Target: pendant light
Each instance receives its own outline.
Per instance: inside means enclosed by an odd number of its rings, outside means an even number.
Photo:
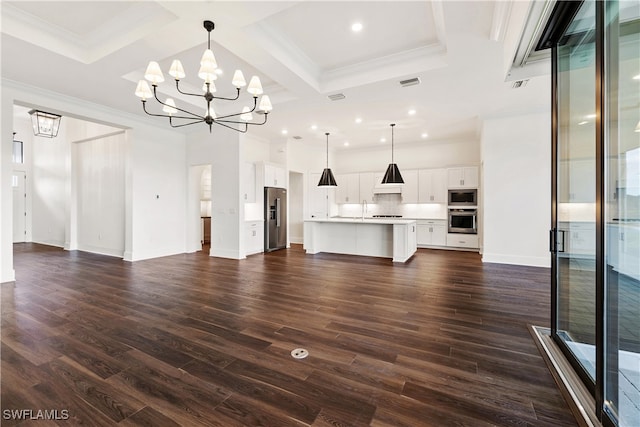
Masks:
[[[395,124],[390,124],[392,132],[392,159],[387,169],[381,184],[404,184],[404,181],[401,175],[398,167],[396,163],[394,163],[393,151],[394,149],[394,138],[393,133]]]
[[[331,170],[328,165],[328,138],[330,134],[326,132],[326,149],[327,167],[323,171],[320,179],[318,185],[320,187],[337,186],[334,176]]]
[[[45,112],[40,110],[32,109],[28,113],[31,117],[33,130],[35,136],[41,136],[51,138],[57,137],[61,119],[61,116],[57,114]]]

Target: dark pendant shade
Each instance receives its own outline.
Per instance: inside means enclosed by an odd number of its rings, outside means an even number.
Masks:
[[[327,165],[324,169],[318,184],[319,187],[337,186],[337,184],[333,174],[328,164],[328,141],[329,133],[325,133],[326,137],[326,153]]]
[[[318,186],[337,186],[334,176],[330,168],[324,168],[323,172],[319,181]]]
[[[381,183],[384,184],[404,184],[404,181],[400,173],[399,169],[397,165],[394,161],[393,155],[394,145],[394,132],[393,132],[395,124],[391,124],[392,136],[391,142],[392,144],[392,160],[388,167]]]
[[[398,166],[394,163],[390,163],[382,180],[382,184],[404,184],[404,181],[399,170]]]

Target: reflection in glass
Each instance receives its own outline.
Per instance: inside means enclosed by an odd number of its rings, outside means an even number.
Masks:
[[[605,143],[606,169],[605,180],[605,312],[606,316],[605,331],[605,410],[622,426],[640,426],[640,133],[635,131],[640,114],[640,79],[635,77],[640,75],[640,5],[636,2],[607,2],[605,17],[608,26],[605,33],[606,70],[604,83],[606,92]]]
[[[581,7],[566,33],[565,42],[557,48],[559,129],[558,134],[558,226],[563,243],[557,260],[557,337],[565,344],[565,348],[593,383],[595,376],[595,356],[596,332],[595,303],[596,299],[595,262],[596,165],[595,158],[595,38],[595,2],[587,1]]]

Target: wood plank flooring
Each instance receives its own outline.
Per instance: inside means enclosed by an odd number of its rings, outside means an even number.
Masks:
[[[241,261],[211,258],[202,252],[131,263],[114,258],[33,244],[18,244],[14,246],[17,282],[2,284],[1,387],[2,425],[171,426],[512,426],[569,426],[576,425],[527,329],[528,324],[549,326],[549,270],[482,263],[477,253],[421,249],[408,263],[394,265],[390,260],[325,254],[305,255],[301,247],[257,255]],[[58,420],[17,420],[15,414],[37,416],[39,410]],[[311,354],[301,361],[291,357],[290,351],[301,346]]]

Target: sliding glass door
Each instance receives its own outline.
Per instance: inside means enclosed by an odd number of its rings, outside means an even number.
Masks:
[[[640,1],[601,1],[587,0],[580,3],[564,4],[564,16],[552,17],[561,29],[553,37],[553,128],[552,254],[552,336],[577,374],[595,398],[596,407],[592,408],[605,425],[640,426]]]
[[[640,426],[640,1],[604,3],[604,74],[603,85],[605,105],[603,119],[603,153],[605,170],[603,218],[605,235],[604,248],[604,340],[603,344],[604,384],[604,410],[612,419],[617,419],[620,426]]]
[[[595,2],[585,2],[566,31],[564,43],[557,47],[557,83],[558,105],[557,162],[557,186],[556,190],[557,210],[558,248],[556,263],[557,297],[557,315],[555,336],[585,381],[592,387],[595,379],[596,353],[596,319],[595,315],[596,293],[596,245],[595,232],[596,210],[596,140],[595,136],[596,112],[595,80],[596,76],[595,51]]]

